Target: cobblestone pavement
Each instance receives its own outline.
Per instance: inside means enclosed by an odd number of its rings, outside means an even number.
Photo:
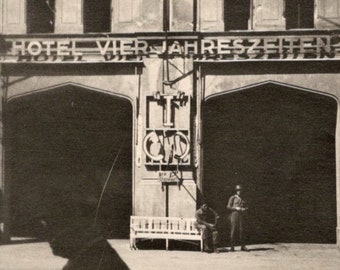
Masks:
[[[255,245],[247,246],[252,252],[224,252],[209,254],[197,251],[163,250],[130,250],[128,240],[109,240],[110,244],[114,247],[126,264],[133,270],[150,270],[173,269],[177,270],[186,269],[193,269],[197,270],[210,269],[272,269],[309,269],[340,269],[340,252],[335,245],[329,244],[271,244]],[[15,240],[13,244],[0,246],[0,270],[60,270],[66,262],[65,259],[53,256],[47,243],[21,243]]]

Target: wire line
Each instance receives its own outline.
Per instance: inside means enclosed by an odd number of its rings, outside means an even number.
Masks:
[[[97,206],[96,211],[94,222],[94,225],[96,225],[99,211],[100,205],[105,191],[107,186],[112,172],[118,157],[120,153],[125,142],[124,140],[114,160],[108,175],[102,190]]]

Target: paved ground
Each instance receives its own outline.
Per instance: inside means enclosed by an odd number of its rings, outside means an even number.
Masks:
[[[340,251],[336,249],[336,245],[304,244],[271,244],[255,245],[249,246],[252,252],[237,252],[233,253],[227,252],[222,252],[218,254],[208,254],[197,251],[185,251],[145,250],[131,251],[129,247],[128,240],[110,240],[110,244],[114,247],[126,264],[133,270],[151,270],[174,269],[176,270],[189,269],[201,270],[206,269],[262,269],[285,269],[290,270],[299,269],[340,269]],[[0,270],[60,270],[67,260],[53,256],[47,243],[17,243],[0,246]]]

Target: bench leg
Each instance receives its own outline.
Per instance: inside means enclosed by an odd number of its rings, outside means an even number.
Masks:
[[[200,243],[201,252],[203,252],[203,238],[201,238]]]
[[[130,237],[130,248],[133,250],[138,250],[137,246],[136,245],[136,238],[134,237]]]
[[[136,238],[134,238],[134,240],[133,245],[135,250],[138,250],[136,243]]]
[[[135,241],[136,241],[134,237],[131,237],[130,240],[130,248],[132,249],[136,249],[136,246]]]
[[[169,243],[169,239],[166,239],[166,250],[168,250]]]

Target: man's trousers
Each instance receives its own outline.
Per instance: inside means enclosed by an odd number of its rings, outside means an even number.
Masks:
[[[231,247],[235,247],[234,246],[237,240],[239,240],[241,246],[244,246],[243,233],[244,233],[243,224],[243,215],[237,211],[235,211],[230,214],[229,219],[231,227],[230,231],[230,235]]]
[[[212,229],[203,224],[196,224],[196,228],[200,230],[201,230],[203,238],[204,248],[205,251],[211,251],[216,249],[217,242],[218,232],[216,229]]]

